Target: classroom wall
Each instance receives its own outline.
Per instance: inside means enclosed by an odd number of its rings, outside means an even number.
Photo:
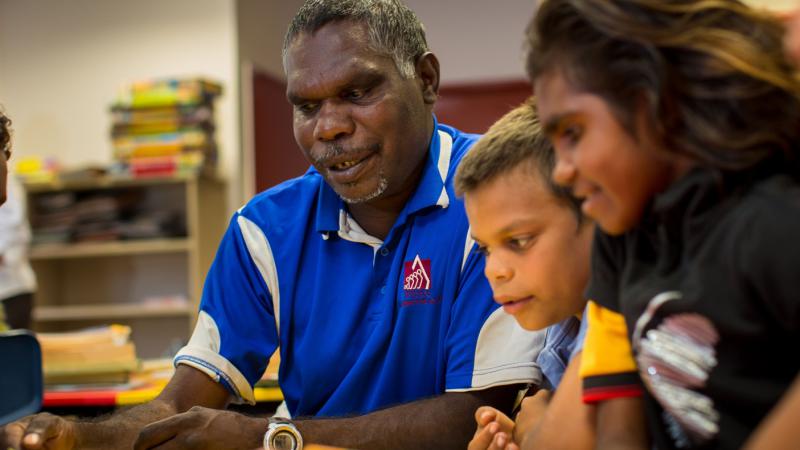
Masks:
[[[504,0],[502,8],[487,8],[485,0],[406,0],[425,25],[430,46],[439,57],[442,69],[442,82],[444,86],[474,82],[524,79],[522,60],[522,45],[524,30],[533,10],[533,0]],[[242,101],[241,107],[242,129],[242,171],[243,201],[256,192],[255,167],[260,164],[255,154],[254,131],[259,125],[254,122],[252,81],[253,71],[260,71],[279,82],[285,79],[281,58],[283,37],[290,21],[302,4],[303,0],[237,0],[237,29],[239,40],[240,73]],[[282,103],[272,111],[261,111],[262,115],[283,114],[284,99],[279,95],[274,101]],[[291,149],[281,148],[274,150],[282,155],[287,151],[299,151],[292,142]],[[271,165],[284,157],[268,158]],[[279,142],[292,140],[289,136]]]
[[[504,0],[496,5],[482,0],[406,0],[407,4],[415,11],[425,26],[429,45],[440,60],[443,83],[460,83],[466,81],[516,79],[524,78],[522,46],[525,28],[534,11],[534,0]]]
[[[133,80],[164,76],[204,75],[222,81],[228,90],[218,103],[218,114],[221,174],[229,180],[228,209],[233,210],[250,196],[246,186],[252,166],[247,159],[247,99],[240,105],[239,96],[248,94],[246,86],[240,86],[242,67],[257,68],[283,79],[280,51],[286,27],[303,0],[145,0],[130,2],[123,0],[38,0],[34,1],[0,0],[0,99],[15,121],[15,150],[19,155],[34,154],[56,156],[66,165],[105,164],[111,160],[108,107],[119,86]],[[504,0],[501,7],[487,7],[485,0],[407,0],[426,26],[430,46],[441,59],[443,85],[488,80],[523,79],[522,44],[524,29],[534,10],[534,0]],[[799,5],[799,0],[747,0],[753,5],[782,10]]]
[[[220,146],[220,168],[223,176],[237,180],[240,154],[235,6],[235,0],[103,0],[38,0],[34,1],[0,0],[0,101],[14,121],[15,135],[15,152],[20,155],[34,154],[58,157],[64,165],[105,164],[111,161],[109,106],[121,85],[131,81],[157,77],[202,75],[221,81],[227,90],[217,104],[218,142]],[[228,197],[237,199],[241,195],[234,182]]]
[[[268,72],[274,76],[283,78],[283,71],[281,57],[282,44],[284,35],[292,18],[303,2],[302,0],[236,0],[237,16],[237,29],[239,40],[239,55],[241,61],[251,63],[256,68]]]
[[[744,0],[744,2],[752,6],[761,7],[773,10],[783,11],[795,8],[800,7],[800,1],[796,0]]]
[[[490,79],[517,79],[525,76],[522,67],[522,44],[525,28],[534,11],[536,0],[505,0],[498,7],[489,7],[485,0],[405,0],[407,4],[415,11],[425,25],[429,44],[441,60],[443,83]],[[240,43],[240,55],[244,61],[248,61],[278,77],[283,76],[280,54],[283,36],[291,18],[303,2],[299,0],[237,0],[237,14]],[[800,6],[800,0],[744,0],[750,5],[776,10],[786,10]]]
[[[429,44],[441,61],[443,83],[473,80],[521,78],[525,75],[522,66],[522,44],[525,26],[532,15],[534,7],[534,0],[504,0],[501,7],[489,7],[485,0],[406,0],[407,4],[415,11],[425,25]],[[280,56],[283,37],[290,20],[302,4],[302,0],[237,0],[240,57],[277,77],[284,77]]]

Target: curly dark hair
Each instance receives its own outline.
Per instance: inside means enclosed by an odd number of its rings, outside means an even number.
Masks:
[[[6,156],[10,152],[11,142],[11,121],[0,109],[0,152],[6,153]]]
[[[749,169],[768,159],[780,159],[797,164],[800,135],[800,77],[784,55],[782,44],[784,29],[775,17],[754,10],[737,0],[545,0],[527,31],[527,72],[533,80],[550,71],[558,70],[578,89],[598,95],[608,102],[620,122],[633,130],[637,101],[646,100],[646,120],[669,151],[680,153],[711,167],[730,170]]]

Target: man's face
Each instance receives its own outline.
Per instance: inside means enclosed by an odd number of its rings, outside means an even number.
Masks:
[[[289,46],[286,59],[287,97],[293,106],[295,138],[307,158],[341,197],[351,203],[375,202],[396,195],[409,195],[415,189],[423,164],[432,130],[431,110],[433,102],[429,94],[431,87],[419,70],[413,79],[403,79],[391,57],[377,53],[369,48],[366,29],[363,25],[348,21],[328,23],[313,34],[301,33]]]
[[[464,195],[464,199],[472,235],[486,255],[485,275],[491,285],[496,302],[502,304],[506,313],[512,314],[522,327],[529,330],[539,330],[582,312],[585,305],[583,290],[589,277],[589,258],[593,226],[587,223],[579,227],[572,209],[554,196],[537,173],[523,165]]]

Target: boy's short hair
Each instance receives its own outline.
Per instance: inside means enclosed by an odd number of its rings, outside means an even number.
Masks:
[[[531,97],[498,120],[476,143],[462,160],[455,176],[455,187],[457,195],[462,196],[499,177],[507,174],[522,164],[528,164],[540,174],[542,180],[554,196],[572,209],[579,224],[583,222],[583,215],[581,211],[581,201],[574,196],[569,189],[556,184],[551,180],[556,160],[553,146],[544,134],[539,120],[534,99]]]
[[[5,152],[10,149],[11,141],[10,131],[11,121],[4,113],[0,107],[0,152]]]

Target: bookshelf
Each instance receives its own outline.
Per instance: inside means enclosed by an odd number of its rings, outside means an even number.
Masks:
[[[43,332],[64,331],[102,324],[119,323],[132,326],[132,338],[140,358],[162,357],[188,339],[194,324],[204,280],[227,222],[224,200],[224,183],[217,178],[196,175],[173,177],[124,178],[106,177],[26,185],[29,215],[34,235],[30,258],[39,283],[33,314],[34,330]]]
[[[127,305],[115,305],[87,305],[65,306],[45,306],[37,307],[33,318],[39,322],[59,322],[81,320],[122,320],[149,317],[167,317],[174,316],[181,317],[196,311],[189,305],[178,304],[174,305],[139,305],[135,304]]]
[[[155,254],[161,253],[184,252],[189,251],[191,244],[190,240],[183,238],[173,239],[151,239],[143,241],[131,241],[96,243],[56,244],[40,244],[30,250],[30,259],[43,261],[60,259],[113,256],[120,255]]]

